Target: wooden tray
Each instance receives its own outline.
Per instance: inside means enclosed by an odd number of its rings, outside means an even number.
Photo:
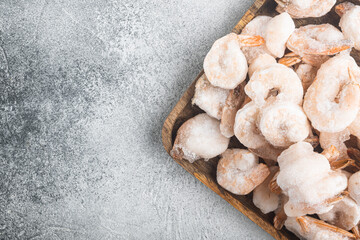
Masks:
[[[274,214],[263,214],[252,202],[252,195],[242,196],[235,195],[227,191],[217,184],[216,177],[216,169],[219,158],[217,157],[206,162],[202,160],[197,161],[192,164],[185,160],[174,160],[208,187],[215,192],[258,225],[278,240],[298,239],[297,237],[285,229],[279,231],[274,228],[272,223]],[[204,111],[195,106],[192,106],[191,101],[194,94],[195,84],[198,79],[204,74],[203,70],[197,77],[184,94],[166,119],[162,129],[162,139],[164,147],[169,154],[171,151],[176,135],[178,129],[186,120]],[[276,4],[274,0],[256,0],[254,3],[234,28],[232,32],[239,34],[245,25],[258,15],[262,15],[273,16],[278,14],[275,10]],[[297,27],[309,24],[313,24],[330,23],[337,27],[340,18],[333,10],[326,15],[320,18],[294,19],[295,23]],[[237,147],[244,148],[233,136],[229,147]],[[351,54],[359,64],[360,56],[359,51],[353,50]],[[345,2],[343,0],[336,3]]]

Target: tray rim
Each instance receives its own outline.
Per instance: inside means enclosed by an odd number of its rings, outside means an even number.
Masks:
[[[243,204],[242,202],[232,196],[232,194],[226,191],[221,191],[216,184],[201,173],[197,171],[195,166],[187,161],[179,160],[172,158],[170,153],[172,146],[172,133],[175,122],[179,114],[186,106],[193,96],[192,92],[198,79],[204,74],[203,69],[186,90],[167,117],[164,122],[161,133],[163,146],[172,159],[185,169],[188,172],[213,191],[221,197],[265,231],[278,240],[289,240],[289,238],[280,230],[275,229],[275,227],[251,209]],[[254,18],[260,9],[266,2],[272,0],[256,0],[252,5],[245,13],[236,25],[231,31],[235,33],[240,33],[244,26]]]

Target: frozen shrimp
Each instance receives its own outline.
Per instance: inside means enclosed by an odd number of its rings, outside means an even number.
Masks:
[[[257,126],[258,118],[260,110],[253,102],[249,102],[237,112],[235,120],[234,132],[236,137],[244,146],[248,147],[251,152],[264,159],[275,161],[280,154],[283,150],[283,148],[276,148],[267,142],[265,138],[261,133]]]
[[[303,89],[301,81],[297,75],[292,69],[285,66],[281,64],[274,64],[255,72],[248,83],[245,87],[245,92],[253,101],[257,106],[262,107],[267,102],[268,98],[275,98],[280,101],[292,102],[296,104],[302,104],[303,94]]]
[[[240,142],[245,146],[249,148],[256,149],[267,144],[267,142],[264,137],[261,133],[256,124],[260,111],[260,110],[253,102],[249,102],[237,112],[235,120],[235,125],[234,129],[235,135]]]
[[[220,131],[220,122],[217,120],[208,116],[208,115],[204,113],[196,116],[188,120],[179,128],[174,144],[173,148],[171,152],[172,157],[179,159],[185,159],[192,163],[193,162],[203,157],[206,160],[215,157],[224,152],[227,148],[229,143],[229,139],[222,135]]]
[[[340,52],[348,49],[352,47],[352,42],[345,39],[344,35],[336,28],[330,24],[323,24],[319,25],[308,25],[298,28],[292,33],[287,42],[287,47],[293,52],[300,56],[309,55],[333,55]]]
[[[302,56],[299,55],[293,52],[289,52],[291,53],[285,54],[283,58],[279,59],[278,63],[282,64],[289,67],[299,63],[310,65],[318,69],[320,66],[328,60],[330,59],[330,56],[326,55],[319,55],[305,54]]]
[[[268,16],[257,16],[246,25],[242,31],[240,35],[244,34],[248,36],[260,36],[264,38],[265,36],[265,31],[269,22],[272,18]],[[266,44],[265,44],[255,47],[254,46],[250,47],[243,46],[241,48],[249,64],[253,62],[255,58],[262,54],[270,54],[269,50],[267,49]]]
[[[301,239],[314,240],[346,240],[355,239],[356,237],[354,234],[347,231],[338,227],[331,225],[323,221],[307,216],[303,216],[301,217],[289,217],[285,222],[285,226],[288,230],[292,232]]]
[[[290,14],[292,18],[299,18],[316,17],[320,17],[328,13],[335,4],[337,0],[275,0],[278,4],[276,10],[281,13],[282,12],[286,12]]]
[[[302,141],[306,139],[310,134],[311,128],[306,116],[302,108],[298,105],[294,103],[288,102],[280,102],[276,103],[271,103],[267,106],[261,111],[259,126],[260,131],[268,142],[274,146],[279,147],[288,147],[294,143]]]
[[[347,153],[347,147],[344,142],[350,139],[350,133],[349,129],[346,128],[346,129],[340,132],[335,133],[331,133],[321,132],[319,138],[321,147],[324,149],[327,149],[333,146],[339,151],[339,157],[340,159],[344,159],[349,158],[348,154]]]
[[[224,89],[217,87],[211,85],[204,73],[198,80],[195,86],[195,92],[194,96],[192,100],[192,104],[196,104],[198,106],[203,110],[210,116],[220,120],[223,109],[225,105],[226,100],[229,94],[229,90]]]
[[[265,180],[265,181],[255,188],[253,194],[253,201],[254,205],[260,209],[264,214],[274,211],[279,207],[280,201],[280,196],[270,191],[269,187],[269,183],[273,176],[277,173],[279,168],[277,166],[273,166],[269,168],[270,172],[270,174]]]
[[[309,64],[301,64],[297,67],[296,72],[300,79],[301,80],[304,91],[305,93],[309,87],[315,79],[317,72],[318,68],[313,66]]]
[[[332,58],[322,65],[317,73],[316,80],[308,89],[305,95],[303,107],[314,128],[322,132],[340,132],[350,125],[355,119],[359,109],[360,93],[359,83],[360,77],[360,69],[353,58],[348,55],[339,55]]]
[[[359,171],[355,173],[349,178],[349,183],[348,190],[351,197],[360,205],[360,171]]]
[[[360,208],[357,204],[352,198],[348,197],[346,197],[334,205],[333,209],[332,209],[328,212],[327,213],[319,214],[320,219],[325,221],[336,226],[346,230],[350,230],[357,226],[360,220]]]
[[[264,43],[264,39],[258,36],[246,36],[244,35],[240,36],[234,33],[230,33],[216,41],[205,58],[204,63],[204,70],[206,75],[208,79],[212,85],[226,89],[233,89],[245,80],[247,74],[248,68],[247,62],[245,57],[240,47],[243,46],[256,46],[260,45]]]
[[[272,56],[266,53],[262,54],[261,54],[255,58],[249,66],[249,68],[248,72],[250,79],[251,77],[255,71],[260,70],[266,67],[276,63],[276,59]]]
[[[349,2],[344,2],[346,3],[342,3],[336,7],[337,12],[341,17],[341,19],[339,25],[345,37],[353,42],[354,44],[355,49],[360,50],[360,27],[359,29],[360,21],[360,6],[355,5]]]
[[[227,149],[222,155],[222,157],[219,161],[217,168],[217,180],[220,185],[227,190],[235,194],[240,195],[245,195],[251,192],[267,178],[270,173],[269,168],[265,164],[259,163],[259,160],[257,156],[247,150],[243,149]]]
[[[334,204],[344,198],[346,194],[342,192],[346,189],[348,180],[346,176],[340,171],[333,171],[328,160],[324,155],[314,152],[311,144],[304,142],[300,142],[291,146],[286,150],[282,152],[278,159],[280,171],[276,179],[277,184],[285,195],[289,197],[289,201],[285,204],[284,209],[287,216],[293,217],[316,213],[320,214],[330,211]]]
[[[288,39],[295,29],[295,25],[292,19],[288,13],[282,13],[272,18],[269,22],[266,29],[265,36],[266,47],[270,52],[274,56],[279,58],[283,56],[285,52],[286,47],[286,43]]]
[[[236,114],[244,102],[245,96],[244,90],[245,82],[243,82],[243,83],[233,90],[231,90],[226,99],[225,105],[223,108],[221,117],[220,130],[223,135],[229,138],[233,136],[234,136],[234,126]]]

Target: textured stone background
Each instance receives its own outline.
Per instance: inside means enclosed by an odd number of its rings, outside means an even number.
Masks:
[[[251,4],[253,0],[166,0],[160,1],[130,0],[0,0],[0,97],[1,101],[0,134],[0,239],[241,239],[272,239],[267,234],[177,165],[163,150],[160,132],[164,120],[179,98],[201,69],[203,59],[214,40],[229,32]]]

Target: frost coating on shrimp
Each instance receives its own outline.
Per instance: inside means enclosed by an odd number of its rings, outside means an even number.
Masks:
[[[288,39],[295,29],[295,25],[292,19],[288,13],[281,13],[270,20],[267,26],[265,36],[266,46],[267,48],[271,53],[273,55],[280,58],[284,55],[286,47],[286,43]]]
[[[270,174],[265,180],[265,181],[255,188],[253,194],[253,201],[254,205],[260,209],[264,214],[275,211],[279,206],[280,202],[280,196],[270,191],[269,186],[269,184],[274,175],[277,173],[279,168],[277,166],[273,166],[269,168],[270,172]]]
[[[193,162],[201,158],[208,159],[215,157],[224,152],[227,148],[229,143],[229,139],[222,135],[219,128],[220,122],[217,120],[208,116],[208,115],[204,113],[196,116],[188,120],[180,127],[178,131],[171,154],[174,158],[179,159],[185,159],[192,163]]]
[[[345,12],[341,18],[339,25],[345,37],[353,42],[354,44],[355,49],[360,50],[360,30],[359,25],[360,27],[360,6],[358,6],[354,5],[352,8]]]
[[[236,88],[230,91],[229,95],[226,99],[225,105],[223,108],[221,117],[220,130],[223,135],[229,138],[233,136],[234,136],[234,127],[236,114],[242,105],[245,99],[245,95],[244,90],[245,82],[241,84]]]
[[[242,35],[244,34],[252,36],[260,36],[264,38],[265,36],[265,31],[269,22],[272,18],[268,16],[257,16],[246,25],[242,31],[241,34]],[[241,48],[249,64],[251,64],[255,58],[262,54],[270,54],[269,50],[267,49],[266,44],[263,44],[263,45],[255,47],[247,47],[245,46],[241,47]]]
[[[301,216],[306,214],[323,213],[327,212],[332,209],[334,203],[328,200],[343,192],[347,186],[347,177],[339,171],[332,171],[328,159],[321,154],[314,152],[311,144],[304,142],[300,142],[291,146],[279,156],[278,161],[280,169],[280,173],[277,177],[277,184],[282,189],[283,193],[289,197],[289,201],[285,204],[284,209],[286,214],[291,217]]]
[[[248,68],[247,62],[245,57],[243,53],[240,48],[238,37],[235,33],[230,33],[216,41],[205,58],[204,63],[204,69],[205,73],[209,80],[212,85],[226,89],[233,89],[245,80],[247,74]]]
[[[355,173],[349,178],[349,183],[348,190],[350,194],[350,195],[360,206],[360,171]]]
[[[305,93],[309,87],[313,82],[315,79],[317,72],[318,68],[308,64],[301,64],[297,67],[296,72],[300,79],[301,80],[304,91]]]
[[[322,132],[340,132],[350,125],[355,119],[359,109],[360,93],[359,83],[360,75],[360,70],[353,58],[348,55],[339,55],[332,58],[322,65],[317,74],[316,81],[310,86],[305,95],[303,107],[314,128]]]
[[[274,0],[278,3],[278,7],[275,9],[279,12],[286,12],[290,14],[292,18],[299,18],[316,17],[320,17],[324,15],[330,11],[335,4],[337,0]]]
[[[336,227],[325,223],[325,222],[305,216],[300,218],[292,217],[288,217],[285,222],[285,226],[288,230],[292,232],[301,239],[314,240],[350,240],[356,237],[352,234]]]
[[[310,134],[311,128],[306,116],[303,110],[299,105],[289,102],[279,102],[274,104],[271,104],[263,109],[261,113],[260,118],[259,128],[261,132],[264,136],[267,141],[274,146],[279,147],[288,147],[294,143],[302,141],[306,139]]]
[[[352,198],[348,197],[346,197],[334,205],[333,209],[328,212],[323,214],[319,214],[320,219],[328,222],[329,223],[346,230],[350,230],[354,227],[357,226],[360,220],[360,208],[357,204]]]
[[[226,100],[229,94],[229,90],[228,90],[213,86],[210,83],[207,79],[205,75],[202,75],[198,80],[195,86],[195,92],[194,96],[192,100],[192,104],[196,104],[198,106],[203,110],[210,116],[220,120],[223,108]]]
[[[292,69],[285,66],[281,64],[274,64],[255,72],[248,83],[245,87],[245,91],[248,96],[254,101],[254,103],[260,107],[265,104],[269,96],[270,92],[276,92],[277,94],[276,99],[279,101],[283,101],[292,102],[299,105],[302,103],[303,95],[303,89],[301,81],[297,75]]]
[[[359,111],[354,121],[350,124],[348,128],[351,134],[355,136],[359,139],[360,139],[360,111]]]
[[[352,47],[352,42],[345,39],[344,35],[335,27],[329,24],[322,24],[320,25],[309,25],[303,26],[297,29],[292,33],[287,42],[287,47],[293,52],[301,56],[310,55],[333,55],[337,53],[348,49]]]
[[[346,128],[346,129],[340,132],[335,133],[331,133],[321,132],[319,138],[321,147],[324,149],[330,148],[332,146],[336,147],[336,148],[340,153],[340,154],[339,158],[342,159],[349,158],[348,154],[347,153],[347,148],[344,142],[350,139],[350,133],[349,129]]]
[[[247,150],[243,149],[227,149],[222,155],[222,157],[219,161],[217,168],[217,180],[220,185],[227,190],[235,194],[241,195],[245,195],[249,193],[256,187],[264,181],[270,173],[269,169],[266,165],[261,163],[259,165],[259,160],[257,156]]]
[[[249,70],[248,72],[250,79],[251,77],[255,71],[260,70],[266,67],[276,63],[276,59],[272,56],[268,54],[264,53],[256,57],[249,66]]]
[[[237,112],[235,120],[235,125],[234,129],[235,135],[240,142],[246,147],[255,149],[259,148],[267,143],[264,137],[257,128],[256,123],[260,112],[258,107],[252,102],[250,102],[247,104]]]

